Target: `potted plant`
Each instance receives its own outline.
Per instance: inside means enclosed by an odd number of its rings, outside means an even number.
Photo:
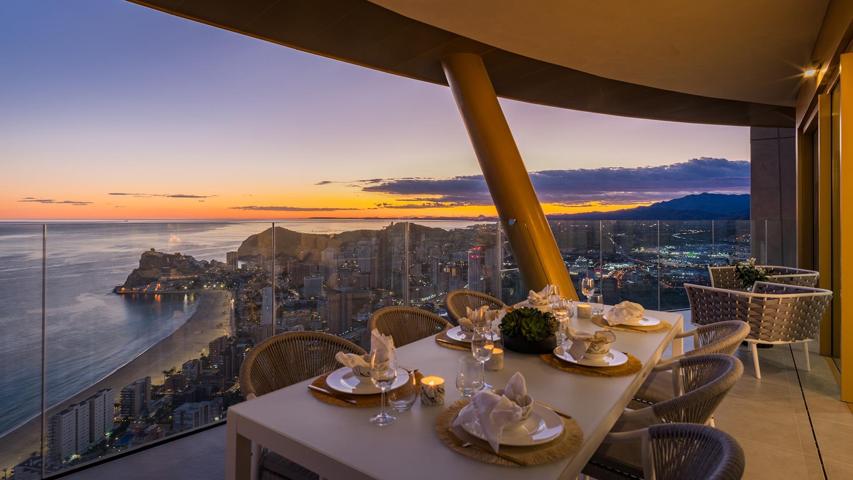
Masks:
[[[751,289],[755,282],[762,281],[766,281],[768,277],[766,270],[761,267],[756,265],[756,258],[751,258],[746,261],[735,264],[735,272],[736,276],[743,286],[743,288],[748,290]]]
[[[558,322],[551,312],[543,312],[537,309],[525,307],[511,310],[503,316],[500,325],[502,340],[505,348],[522,353],[549,353],[555,348],[556,344],[555,334],[558,328]]]

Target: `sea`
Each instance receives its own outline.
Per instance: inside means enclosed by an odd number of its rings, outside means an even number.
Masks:
[[[48,407],[62,402],[99,381],[178,329],[196,310],[196,301],[191,295],[162,295],[158,302],[149,297],[120,296],[112,292],[138,264],[141,253],[151,248],[171,253],[179,252],[200,259],[225,261],[226,252],[236,250],[243,240],[270,227],[271,223],[212,223],[192,222],[180,223],[129,222],[125,223],[47,223],[43,257],[43,225],[30,223],[0,223],[0,437],[39,414],[41,405],[42,331],[43,297],[46,328],[44,356],[46,400]],[[301,220],[276,222],[276,226],[306,233],[333,233],[361,229],[380,229],[389,225],[389,220]],[[417,222],[440,228],[464,228],[478,222],[449,220]],[[44,276],[46,288],[42,296],[42,260],[45,264]]]

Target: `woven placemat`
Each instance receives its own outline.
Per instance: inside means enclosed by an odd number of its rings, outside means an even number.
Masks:
[[[466,398],[452,404],[438,416],[436,423],[436,431],[439,438],[447,447],[456,452],[469,458],[485,463],[510,467],[518,467],[540,465],[564,459],[573,455],[580,449],[583,438],[583,432],[575,420],[561,416],[563,422],[564,430],[560,437],[552,441],[542,445],[528,447],[519,447],[501,446],[498,453],[493,452],[488,443],[470,435],[461,428],[451,428],[452,422],[460,410],[469,402]],[[467,448],[462,446],[471,443]]]
[[[442,347],[457,350],[470,350],[471,348],[470,344],[463,342],[450,338],[447,334],[447,330],[443,330],[445,331],[440,332],[434,336],[434,339],[437,344]]]
[[[605,377],[614,377],[634,374],[640,371],[642,367],[642,363],[634,356],[627,352],[628,362],[622,365],[611,367],[591,367],[579,365],[564,361],[558,358],[551,353],[540,355],[540,358],[547,364],[559,370],[566,372],[590,376]]]
[[[592,318],[593,323],[598,326],[616,331],[639,333],[651,333],[669,330],[673,327],[671,324],[661,319],[659,325],[649,326],[640,326],[618,325],[611,326],[606,323],[602,317]]]
[[[381,394],[367,395],[352,395],[331,390],[326,382],[327,374],[320,376],[312,382],[312,385],[328,390],[333,393],[329,394],[309,389],[309,393],[316,399],[324,403],[341,407],[356,408],[379,408],[381,400]],[[403,389],[417,389],[410,382],[399,388]],[[423,377],[419,371],[415,371],[414,374],[418,384]],[[351,404],[348,400],[356,402]]]

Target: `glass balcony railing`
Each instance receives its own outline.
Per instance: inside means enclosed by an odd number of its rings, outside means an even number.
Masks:
[[[487,292],[511,304],[525,297],[527,291],[514,260],[512,250],[497,223],[463,221],[311,220],[268,223],[250,222],[0,224],[0,458],[4,478],[41,478],[223,420],[229,405],[242,401],[237,379],[245,353],[262,340],[279,332],[305,330],[329,332],[367,347],[367,323],[373,311],[388,305],[412,305],[445,315],[444,298],[448,291],[464,288]],[[573,279],[590,272],[597,276],[607,304],[630,299],[652,309],[688,309],[683,282],[706,283],[708,264],[724,264],[750,257],[752,225],[747,221],[571,221],[552,221],[552,230]]]

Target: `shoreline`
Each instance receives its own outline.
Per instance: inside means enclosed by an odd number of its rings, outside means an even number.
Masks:
[[[173,367],[178,368],[186,361],[200,356],[202,350],[207,350],[209,342],[218,337],[232,334],[230,307],[231,294],[227,291],[201,291],[195,312],[173,333],[151,346],[135,358],[118,368],[98,382],[88,387],[46,411],[48,422],[52,415],[71,404],[82,401],[101,389],[112,388],[118,402],[121,389],[135,380],[149,375],[154,383],[163,383],[163,371]],[[41,417],[37,415],[0,438],[0,445],[10,445],[9,451],[0,446],[0,469],[7,467],[11,468],[27,458],[34,452],[39,453],[41,437]]]

